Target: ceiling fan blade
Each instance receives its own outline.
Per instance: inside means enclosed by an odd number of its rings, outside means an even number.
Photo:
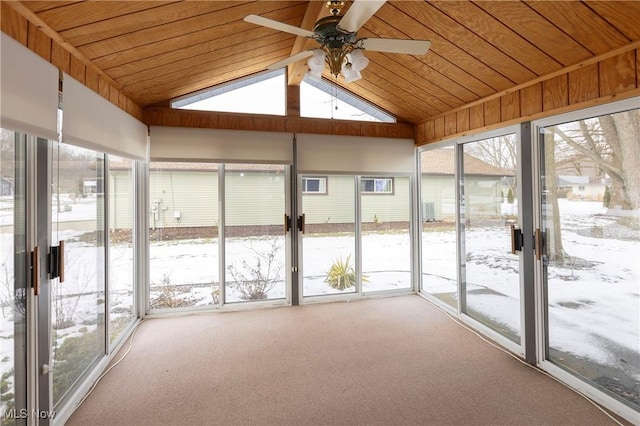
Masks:
[[[257,15],[252,14],[248,15],[244,19],[244,21],[281,31],[304,37],[314,38],[315,34],[311,31],[310,31],[297,27],[277,21],[262,17]]]
[[[340,21],[338,27],[342,30],[349,32],[355,33],[382,7],[386,0],[355,0]]]
[[[313,51],[308,50],[299,53],[277,62],[272,64],[267,67],[268,70],[276,70],[284,67],[288,65],[309,57],[313,55]]]
[[[358,46],[370,51],[375,51],[393,53],[399,53],[415,55],[422,55],[426,54],[432,42],[425,40],[386,39],[380,38],[366,38],[358,41]]]

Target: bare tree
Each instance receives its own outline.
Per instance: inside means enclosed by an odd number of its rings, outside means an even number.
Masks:
[[[510,134],[484,140],[480,143],[467,144],[465,147],[466,152],[481,160],[498,168],[508,171],[515,171],[517,159],[517,146],[515,134]],[[507,181],[511,190],[514,195],[516,194],[517,184],[515,177],[510,176]]]
[[[640,208],[640,152],[637,147],[640,139],[640,112],[636,110],[610,115],[601,116],[596,119],[581,120],[575,124],[555,127],[555,132],[558,136],[556,154],[561,145],[565,146],[568,152],[572,152],[572,161],[580,163],[592,162],[598,170],[598,175],[608,176],[611,180],[611,204],[620,206],[624,209],[635,209]]]
[[[515,133],[483,140],[482,142],[469,145],[468,152],[474,156],[496,167],[508,170],[514,170],[516,166],[516,140]]]
[[[640,139],[640,110],[633,110],[546,128],[544,137],[545,181],[545,205],[548,210],[544,212],[551,226],[546,229],[546,253],[550,260],[562,264],[571,259],[562,247],[560,216],[558,205],[557,179],[559,170],[568,165],[576,174],[581,176],[585,174],[603,178],[609,177],[611,181],[611,205],[617,205],[624,209],[640,209],[640,151],[637,146]],[[587,169],[593,169],[590,174]]]

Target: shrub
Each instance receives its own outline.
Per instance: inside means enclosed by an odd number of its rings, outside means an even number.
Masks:
[[[178,285],[173,285],[170,274],[164,273],[158,287],[158,294],[151,304],[151,308],[176,308],[190,306],[192,302],[185,300],[183,292],[180,291]]]
[[[507,200],[509,204],[513,204],[514,202],[514,196],[513,192],[511,188],[509,188],[509,190],[507,194]]]
[[[238,292],[242,300],[259,300],[268,298],[268,292],[272,290],[280,280],[282,270],[284,265],[280,260],[279,254],[282,248],[279,240],[275,239],[270,242],[269,246],[261,250],[254,248],[252,244],[249,248],[255,255],[253,259],[245,258],[241,259],[239,263],[230,264],[227,269],[233,281],[229,283],[229,286]],[[215,302],[216,294],[212,294]]]
[[[55,378],[53,382],[53,390],[54,400],[58,400],[83,374],[86,369],[97,356],[102,352],[101,347],[102,343],[96,330],[90,332],[68,337],[58,346],[54,346],[55,372]]]
[[[350,265],[350,255],[348,255],[346,259],[342,261],[342,258],[336,259],[329,269],[326,274],[325,282],[329,284],[331,287],[342,291],[355,285],[356,279],[355,269]]]

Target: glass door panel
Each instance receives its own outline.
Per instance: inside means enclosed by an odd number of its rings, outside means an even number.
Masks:
[[[636,410],[640,410],[640,161],[638,146],[640,138],[640,110],[632,110],[543,128],[540,135],[542,164],[542,228],[544,237],[543,276],[547,299],[547,359],[581,377]]]
[[[219,247],[218,228],[219,224],[218,173],[219,165],[208,163],[152,162],[149,168],[149,222],[150,292],[149,297],[150,309],[165,309],[216,305],[220,304],[219,273]]]
[[[361,177],[361,184],[362,271],[362,287],[364,292],[399,289],[408,289],[412,287],[411,270],[411,246],[410,223],[411,210],[410,183],[409,177]]]
[[[305,216],[305,230],[302,236],[302,255],[303,296],[350,293],[356,292],[356,275],[355,176],[326,175],[324,176],[302,176],[302,211]]]
[[[114,344],[128,325],[135,319],[134,298],[134,239],[133,235],[135,215],[134,202],[134,161],[109,155],[108,169],[109,189],[109,320],[109,342]]]
[[[516,134],[503,136],[462,144],[462,201],[461,229],[463,272],[463,281],[466,299],[465,313],[516,343],[520,343],[521,325],[519,256],[511,253],[511,242],[510,225],[518,223],[516,176]]]
[[[105,274],[104,270],[105,248],[105,218],[103,181],[104,155],[68,144],[52,143],[52,166],[53,174],[51,184],[52,245],[57,246],[64,240],[64,279],[53,279],[51,283],[52,292],[51,311],[53,369],[53,406],[59,406],[73,390],[75,385],[105,353]]]
[[[0,411],[3,415],[2,424],[5,420],[4,414],[16,410],[26,409],[26,318],[27,313],[26,296],[27,247],[26,230],[27,217],[26,200],[26,145],[24,137],[12,131],[0,129],[0,254],[0,372]]]
[[[282,299],[287,297],[286,242],[284,227],[284,216],[286,212],[286,188],[285,165],[249,164],[226,164],[224,176],[225,246],[225,303],[272,299]]]
[[[455,151],[454,147],[447,147],[420,152],[421,195],[420,199],[422,251],[422,291],[432,295],[458,310],[458,298],[456,240],[456,213]]]

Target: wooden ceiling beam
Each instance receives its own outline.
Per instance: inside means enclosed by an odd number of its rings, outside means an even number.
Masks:
[[[341,135],[348,136],[380,137],[406,139],[415,139],[415,129],[412,124],[402,123],[386,123],[340,120],[332,120],[313,118],[288,117],[269,115],[229,113],[175,109],[165,107],[151,106],[144,109],[144,122],[148,125],[201,128],[278,132]]]
[[[312,31],[315,23],[319,19],[329,14],[328,10],[325,6],[327,1],[310,0],[302,22],[300,27],[304,29]],[[307,70],[307,66],[305,61],[299,61],[288,66],[288,77],[287,84],[290,86],[294,85],[299,86]],[[305,37],[298,36],[295,41],[291,52],[291,56],[311,48],[316,45],[315,41],[309,39]]]

